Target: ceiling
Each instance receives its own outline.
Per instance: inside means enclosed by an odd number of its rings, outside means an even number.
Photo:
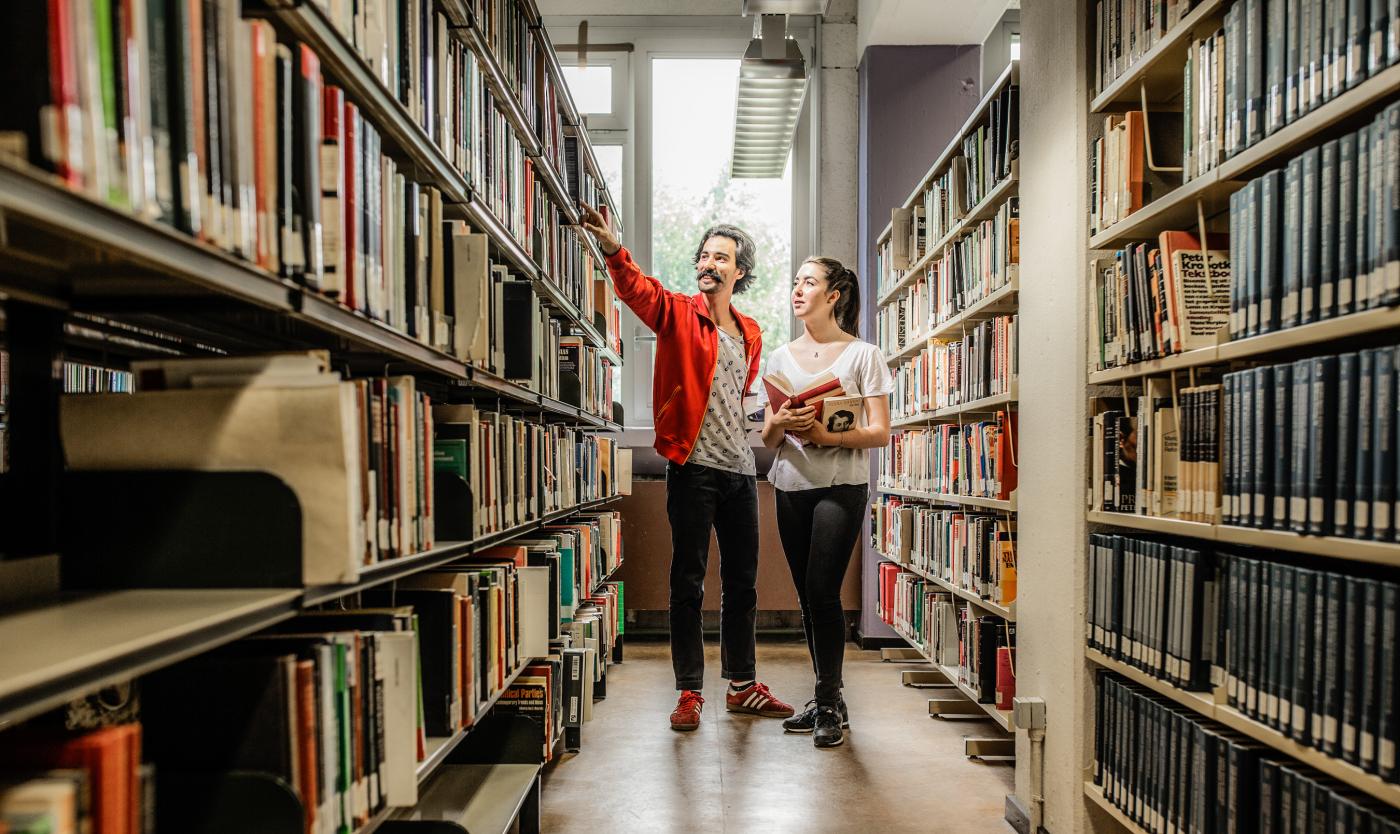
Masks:
[[[859,0],[857,18],[859,52],[872,45],[955,44],[981,44],[1007,8],[1019,8],[1019,0],[902,0]]]

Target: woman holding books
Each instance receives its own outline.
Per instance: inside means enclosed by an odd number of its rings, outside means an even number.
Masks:
[[[768,476],[775,489],[779,533],[800,601],[804,629],[816,676],[815,696],[805,711],[784,721],[786,732],[813,733],[815,747],[840,746],[849,723],[841,689],[846,622],[839,592],[867,510],[870,449],[882,447],[889,441],[889,396],[894,386],[880,349],[859,339],[860,293],[856,274],[831,257],[808,257],[796,275],[791,296],[794,315],[804,323],[804,334],[771,354],[763,387],[768,400],[763,435],[765,444],[778,450]]]

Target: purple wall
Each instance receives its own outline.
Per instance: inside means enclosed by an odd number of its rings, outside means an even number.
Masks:
[[[976,46],[873,46],[866,49],[859,65],[858,237],[861,274],[870,278],[865,285],[865,332],[868,340],[874,341],[877,293],[874,288],[875,238],[889,222],[891,209],[902,203],[979,101],[980,48]],[[877,557],[869,547],[868,521],[862,564],[862,608],[860,632],[866,639],[896,636],[878,617]],[[872,475],[879,467],[872,456]]]

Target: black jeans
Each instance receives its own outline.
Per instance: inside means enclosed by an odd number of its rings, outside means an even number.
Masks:
[[[711,532],[713,526],[720,550],[721,598],[721,677],[744,681],[755,678],[756,585],[758,558],[758,513],[755,477],[720,470],[698,464],[667,464],[667,509],[671,527],[673,552],[670,570],[670,642],[677,689],[701,690],[703,686],[704,666],[702,606]]]
[[[843,660],[845,644],[845,622],[840,593],[843,580],[866,513],[867,491],[866,485],[837,485],[829,487],[797,491],[776,491],[777,520],[779,533],[800,602],[803,624],[816,678],[815,696],[818,704],[834,706],[841,698]]]

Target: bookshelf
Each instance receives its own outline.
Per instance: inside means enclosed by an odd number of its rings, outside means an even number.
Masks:
[[[1241,738],[1261,746],[1261,762],[1278,761],[1279,765],[1307,775],[1316,785],[1340,783],[1376,802],[1377,815],[1392,819],[1400,812],[1400,787],[1378,772],[1380,768],[1343,743],[1331,746],[1320,734],[1313,746],[1290,737],[1299,734],[1298,722],[1331,721],[1330,707],[1309,695],[1306,702],[1294,701],[1293,682],[1322,674],[1320,667],[1304,666],[1291,631],[1278,623],[1290,622],[1283,614],[1309,593],[1290,584],[1295,572],[1327,578],[1348,589],[1374,582],[1383,588],[1396,578],[1400,549],[1382,523],[1373,535],[1368,521],[1357,535],[1366,539],[1334,535],[1333,516],[1305,534],[1295,527],[1297,509],[1260,526],[1244,526],[1259,521],[1251,508],[1230,517],[1231,478],[1249,479],[1239,504],[1244,507],[1262,506],[1281,495],[1277,482],[1265,483],[1260,471],[1273,463],[1255,455],[1271,456],[1276,448],[1250,436],[1261,414],[1269,413],[1264,399],[1253,400],[1255,387],[1247,371],[1303,361],[1317,366],[1328,355],[1369,349],[1388,349],[1400,332],[1400,312],[1392,303],[1358,304],[1356,310],[1336,312],[1329,301],[1310,319],[1300,316],[1299,324],[1249,328],[1233,322],[1220,327],[1214,344],[1103,368],[1096,355],[1103,325],[1090,320],[1086,399],[1113,400],[1113,413],[1133,414],[1133,431],[1147,415],[1154,419],[1160,409],[1181,413],[1177,406],[1151,405],[1145,416],[1139,403],[1161,402],[1163,390],[1175,397],[1178,386],[1219,387],[1222,406],[1204,405],[1200,417],[1208,433],[1196,439],[1200,445],[1195,461],[1206,461],[1204,511],[1191,517],[1214,520],[1186,520],[1173,511],[1168,517],[1148,514],[1143,503],[1165,497],[1161,468],[1186,458],[1154,449],[1147,461],[1124,466],[1125,454],[1106,448],[1100,462],[1109,469],[1099,478],[1124,477],[1130,468],[1145,467],[1136,512],[1105,512],[1090,499],[1083,518],[1093,534],[1089,543],[1090,609],[1085,609],[1089,645],[1084,654],[1092,677],[1100,681],[1091,700],[1096,712],[1098,708],[1128,708],[1132,715],[1148,715],[1124,700],[1093,704],[1105,690],[1103,681],[1129,681],[1144,699],[1164,698],[1171,710],[1181,712],[1207,730]],[[1123,114],[1147,105],[1144,133],[1150,136],[1156,114],[1174,114],[1201,103],[1200,96],[1220,95],[1220,125],[1187,121],[1184,131],[1168,134],[1171,143],[1183,143],[1182,148],[1165,147],[1182,155],[1182,151],[1205,154],[1210,167],[1183,181],[1182,174],[1159,171],[1160,176],[1172,177],[1167,189],[1144,195],[1141,207],[1096,233],[1092,228],[1085,243],[1091,258],[1099,251],[1145,244],[1148,250],[1158,248],[1159,234],[1178,230],[1198,235],[1202,230],[1210,240],[1209,249],[1223,249],[1213,237],[1230,229],[1230,310],[1232,316],[1240,313],[1248,301],[1260,306],[1272,297],[1266,285],[1261,295],[1248,296],[1249,280],[1279,265],[1267,259],[1272,256],[1270,236],[1280,234],[1282,227],[1259,230],[1265,226],[1245,219],[1244,200],[1271,193],[1257,187],[1264,176],[1291,169],[1289,163],[1327,144],[1334,147],[1354,131],[1363,130],[1400,95],[1400,66],[1381,44],[1378,62],[1362,47],[1348,68],[1343,40],[1334,40],[1332,23],[1345,15],[1332,16],[1344,6],[1321,2],[1314,5],[1324,15],[1327,41],[1343,49],[1338,60],[1326,48],[1311,49],[1312,59],[1318,63],[1316,93],[1300,92],[1296,111],[1279,106],[1277,121],[1270,121],[1270,74],[1277,71],[1289,85],[1300,75],[1286,52],[1281,53],[1278,29],[1288,30],[1293,21],[1278,10],[1249,0],[1199,0],[1186,9],[1179,21],[1151,35],[1146,47],[1097,90],[1091,88],[1087,102],[1090,130],[1079,146],[1087,149],[1091,179],[1105,163],[1093,154],[1100,131],[1093,114]],[[1103,628],[1092,607],[1100,604],[1098,616],[1104,616],[1103,603],[1147,599],[1148,604],[1197,605],[1224,620],[1209,620],[1209,626],[1193,614],[1182,620],[1203,640],[1214,641],[1220,635],[1241,657],[1270,653],[1270,663],[1287,656],[1291,673],[1300,677],[1250,679],[1262,697],[1293,704],[1292,717],[1262,716],[1268,709],[1258,709],[1219,680],[1239,673],[1231,658],[1219,658],[1212,647],[1208,661],[1217,684],[1205,690],[1194,692],[1095,648],[1095,640],[1119,640],[1112,628]],[[1119,542],[1132,542],[1132,555],[1150,553],[1146,563],[1170,561],[1176,577],[1179,556],[1201,559],[1216,581],[1229,583],[1261,605],[1256,632],[1246,630],[1245,621],[1255,622],[1255,614],[1229,621],[1241,609],[1241,601],[1225,596],[1215,599],[1184,585],[1165,591],[1153,582],[1160,577],[1137,575],[1131,584],[1114,574],[1111,579],[1094,574],[1096,569],[1111,574]],[[1338,161],[1335,170],[1321,172],[1297,186],[1304,202],[1321,199],[1311,189],[1331,188],[1333,201],[1328,210],[1315,209],[1316,234],[1334,248],[1331,262],[1319,266],[1297,265],[1300,282],[1342,280],[1336,253],[1351,242],[1342,230],[1345,218],[1364,209],[1364,191],[1361,203],[1339,205],[1341,185],[1367,175],[1367,169],[1345,168]],[[1376,662],[1350,636],[1362,633],[1318,630],[1316,652],[1308,663],[1320,663],[1319,656],[1333,652],[1345,654],[1346,697],[1356,702],[1353,714],[1337,720],[1345,733],[1380,714],[1383,723],[1390,714],[1373,703],[1364,708],[1361,703],[1380,658],[1394,649],[1385,647]],[[1096,66],[1118,43],[1105,45],[1115,27],[1102,15],[1112,14],[1116,4],[1085,3],[1087,27],[1082,34],[1090,63],[1090,79],[1100,67]],[[1307,510],[1331,503],[1333,478],[1341,478],[1336,457],[1309,458],[1304,468],[1318,483],[1328,482],[1328,498],[1313,501],[1312,481],[1300,482],[1288,495]],[[1085,797],[1127,831],[1140,832],[1152,828],[1135,822],[1130,810],[1120,806],[1130,789],[1117,792],[1123,796],[1110,798],[1114,794],[1090,779],[1082,785]],[[1274,437],[1274,423],[1270,420],[1269,443],[1294,443],[1296,447],[1312,455],[1313,434],[1308,427],[1337,419],[1334,409],[1309,410],[1290,415],[1291,426],[1305,425],[1284,437]],[[1191,62],[1200,49],[1220,48],[1224,80],[1219,85],[1186,89],[1184,79],[1194,78]],[[1328,615],[1348,623],[1368,615],[1364,596],[1326,597]],[[1112,729],[1092,726],[1083,733],[1084,748],[1111,757],[1117,736]],[[1262,89],[1262,109],[1253,111],[1258,116],[1257,130],[1241,127],[1240,140],[1232,143],[1231,125],[1249,120],[1247,107]],[[1246,793],[1263,785],[1263,766],[1245,770],[1240,782]],[[1147,175],[1145,159],[1126,160],[1124,177]],[[1322,608],[1321,578],[1317,594],[1307,597],[1307,610],[1320,619]],[[1239,813],[1268,818],[1270,812],[1254,798]],[[1082,287],[1094,300],[1100,297],[1098,279],[1092,269]],[[1258,568],[1258,573],[1232,574],[1227,568],[1243,560]],[[1338,447],[1336,427],[1318,432],[1327,447]],[[1318,390],[1335,391],[1335,382],[1318,377]],[[1249,388],[1231,388],[1231,379],[1250,378]],[[1393,172],[1384,168],[1385,188],[1394,188]],[[1235,69],[1249,66],[1249,74],[1234,82]],[[1159,165],[1163,164],[1161,139],[1154,140]],[[1253,413],[1241,406],[1247,390]],[[1390,252],[1381,256],[1382,265],[1395,258]],[[1113,430],[1120,437],[1127,417]],[[1114,287],[1111,304],[1123,294]],[[1297,476],[1299,463],[1288,460]],[[1305,59],[1310,47],[1302,44]],[[1373,184],[1383,173],[1373,173]],[[1130,492],[1139,484],[1127,483]],[[1140,157],[1139,148],[1128,149]],[[1311,375],[1302,384],[1311,386]],[[1194,654],[1190,663],[1200,663]]]
[[[1014,601],[1010,607],[1000,605],[983,598],[974,592],[947,581],[917,566],[901,562],[889,554],[878,552],[880,557],[894,564],[900,565],[904,569],[921,577],[965,600],[977,607],[989,613],[994,614],[1010,622],[1015,622]]]
[[[934,472],[933,451],[901,451],[904,433],[918,440],[944,428],[953,433],[949,442],[961,444],[983,430],[1014,442],[1014,412],[1018,399],[1015,321],[1020,284],[1017,250],[1020,163],[1017,155],[1019,67],[1014,60],[985,90],[983,96],[877,237],[879,343],[896,378],[896,401],[891,446],[883,452],[871,513],[900,515],[899,506],[951,508],[985,520],[998,532],[998,549],[1011,541],[1015,513],[1014,452],[987,465],[997,470],[984,485],[948,484],[962,494],[897,488],[891,483],[917,483],[885,469],[900,448],[899,459],[929,454],[928,472]],[[914,535],[894,521],[892,529],[874,529],[873,551],[881,558],[881,577],[891,567],[920,585],[891,591],[881,579],[881,603],[886,622],[975,706],[959,707],[959,714],[985,715],[1006,733],[1013,728],[1009,712],[987,702],[998,649],[1014,642],[1015,605],[998,605],[974,592],[888,555],[899,547],[893,537]],[[944,638],[967,643],[966,655],[974,654],[982,634],[993,634],[982,648],[983,678],[968,685],[969,669],[941,665],[924,644],[899,623],[892,610],[920,606],[922,622],[933,616],[923,593],[948,594],[967,623]],[[958,379],[934,396],[934,365],[943,361],[985,367],[985,377]],[[969,243],[987,254],[979,261],[967,256]],[[1014,543],[992,559],[1014,558]],[[911,594],[907,599],[885,598],[889,594]],[[977,623],[1001,623],[984,631]]]
[[[0,575],[23,574],[28,565],[39,562],[58,565],[37,588],[0,608],[0,643],[12,648],[0,660],[0,729],[11,729],[102,688],[130,680],[146,681],[181,668],[184,661],[198,661],[215,649],[249,646],[248,637],[274,638],[273,629],[294,619],[367,606],[366,600],[389,599],[461,560],[500,545],[557,535],[562,526],[579,523],[583,514],[605,511],[620,498],[617,481],[583,484],[581,473],[602,471],[597,459],[574,460],[573,487],[567,478],[528,481],[552,491],[550,503],[535,493],[518,501],[520,522],[477,536],[440,537],[428,548],[405,555],[398,549],[400,516],[394,515],[394,554],[358,565],[353,582],[289,584],[266,588],[257,557],[228,566],[246,573],[237,587],[168,587],[71,585],[70,537],[58,535],[59,520],[68,516],[59,505],[78,478],[65,469],[58,427],[60,395],[56,381],[44,378],[43,368],[57,368],[59,358],[70,355],[106,367],[124,368],[134,360],[215,357],[237,359],[270,352],[325,353],[337,386],[348,387],[340,378],[411,377],[424,399],[405,402],[393,428],[412,438],[403,452],[417,454],[418,496],[431,494],[422,481],[433,482],[432,434],[414,436],[413,406],[470,405],[539,430],[556,429],[593,444],[598,434],[620,432],[609,402],[592,408],[559,399],[568,395],[530,381],[530,374],[506,373],[507,362],[494,363],[476,355],[469,362],[457,351],[394,321],[384,308],[357,307],[347,296],[352,290],[323,291],[309,275],[287,271],[288,239],[270,235],[278,266],[267,266],[252,243],[267,232],[251,203],[221,204],[213,194],[217,211],[250,219],[246,242],[231,227],[225,238],[208,229],[203,235],[184,229],[158,206],[155,193],[145,205],[116,199],[108,192],[75,184],[59,165],[36,164],[12,143],[0,163],[0,210],[6,217],[6,255],[13,265],[0,280],[0,300],[4,306],[2,346],[14,375],[3,380],[11,389],[6,409],[14,467],[0,463],[0,483],[6,497],[30,494],[22,507],[43,509],[31,523],[10,525],[0,543]],[[521,284],[540,318],[546,349],[534,342],[531,356],[545,367],[548,353],[561,349],[553,334],[578,338],[604,368],[621,366],[610,304],[616,305],[601,254],[591,240],[577,240],[570,251],[567,227],[577,223],[576,188],[605,205],[614,218],[620,217],[619,206],[610,194],[532,0],[438,0],[422,8],[444,37],[433,44],[424,38],[413,42],[424,62],[446,67],[441,55],[427,56],[440,48],[453,48],[464,72],[468,62],[479,69],[482,88],[463,93],[440,76],[441,87],[462,93],[461,109],[482,108],[480,125],[490,131],[493,118],[500,118],[522,155],[501,163],[503,168],[515,162],[532,171],[538,190],[532,192],[536,213],[522,224],[520,203],[499,198],[505,187],[499,172],[477,178],[471,174],[474,148],[486,141],[483,135],[461,133],[462,145],[451,148],[447,130],[412,101],[406,81],[396,74],[410,64],[367,59],[373,50],[364,40],[387,35],[361,19],[347,29],[347,16],[377,14],[375,4],[359,4],[352,9],[310,2],[282,3],[271,0],[217,0],[202,7],[217,16],[220,36],[241,48],[264,36],[274,48],[301,49],[298,71],[312,78],[317,96],[334,89],[376,141],[358,148],[368,183],[376,166],[383,177],[379,198],[383,214],[368,219],[372,199],[363,194],[363,246],[372,235],[383,248],[374,254],[385,273],[406,268],[405,230],[391,225],[389,208],[400,210],[402,193],[390,191],[390,183],[433,191],[440,199],[441,215],[429,215],[425,198],[421,221],[442,220],[438,233],[454,220],[482,239],[485,257],[513,283]],[[500,673],[470,725],[446,735],[428,735],[413,774],[421,789],[421,807],[385,805],[352,827],[360,834],[376,831],[440,830],[417,820],[450,820],[477,830],[482,823],[503,830],[521,814],[538,813],[539,761],[519,760],[519,748],[530,750],[532,738],[521,741],[495,707],[517,683],[525,685],[542,654],[521,653],[515,662],[494,667]],[[235,198],[244,202],[266,184],[289,194],[301,179],[253,182],[251,172],[263,157],[243,156],[239,106],[265,91],[282,87],[249,85],[248,53],[221,54],[216,72],[212,45],[195,59],[213,76],[230,77],[227,104],[225,177],[247,176],[248,193]],[[501,16],[520,14],[517,33],[528,48],[536,78],[533,85],[516,87],[507,72],[514,56],[496,55],[476,12],[489,6]],[[610,583],[621,563],[619,549],[611,569],[594,569],[603,560],[576,567],[580,579],[573,604],[592,607],[617,588]],[[621,637],[611,625],[586,638],[596,641],[598,667],[620,658]],[[303,120],[321,140],[343,141],[343,134],[321,135],[321,119],[343,118],[341,112],[328,104]],[[290,136],[300,129],[279,121],[277,130],[251,134],[258,154],[268,153],[264,140],[275,134],[270,157],[276,158],[283,130]],[[415,492],[380,469],[377,487],[386,502]],[[176,544],[217,559],[217,542],[185,541]],[[325,161],[327,145],[316,147],[305,137],[284,140]],[[385,278],[382,289],[391,306],[409,303],[391,294],[402,289]],[[345,655],[362,664],[371,656],[367,640]],[[100,64],[96,48],[80,42],[79,60]],[[565,136],[578,147],[578,164],[565,166]],[[594,557],[609,546],[597,542],[576,554],[579,561]],[[541,594],[538,572],[532,574],[534,599],[549,601],[547,581]],[[149,508],[154,528],[162,526],[167,508]],[[551,653],[569,630],[556,622]],[[529,611],[531,623],[550,619],[537,605]],[[122,168],[140,152],[133,150],[114,157]],[[401,43],[378,42],[387,51],[410,45],[405,32]],[[524,508],[534,499],[539,507],[571,505],[532,513]],[[327,235],[318,254],[333,253],[336,244]],[[258,517],[245,527],[273,526],[277,522]],[[589,500],[558,499],[568,488]],[[48,26],[47,11],[25,19]],[[443,280],[455,284],[459,279],[448,264]],[[426,662],[416,653],[411,665],[420,674]],[[113,551],[123,559],[130,548],[114,542]],[[519,571],[559,570],[530,563]],[[434,520],[423,505],[412,518]],[[241,505],[233,502],[221,515],[233,517]],[[416,224],[421,216],[404,212],[391,222],[413,218]],[[10,732],[0,744],[3,748],[22,733]],[[140,160],[157,168],[165,163],[153,157]],[[605,671],[600,671],[598,698],[604,693]],[[480,308],[483,322],[488,316],[489,296]],[[157,56],[141,54],[137,59],[157,63]],[[158,715],[145,715],[151,726],[160,723]],[[371,706],[375,722],[388,719]],[[133,506],[124,495],[113,504]],[[370,744],[356,730],[355,743]],[[212,104],[206,118],[219,120]],[[340,173],[317,182],[323,188]],[[345,518],[351,527],[366,520]],[[150,98],[164,98],[158,86]],[[189,509],[168,509],[172,517]],[[512,191],[523,202],[528,192]],[[295,707],[305,718],[306,704]],[[9,37],[24,37],[17,27]],[[413,652],[421,649],[415,634]],[[158,759],[155,778],[162,778]],[[139,474],[124,471],[110,477]],[[416,245],[426,247],[426,234]],[[333,734],[333,724],[320,729]],[[562,123],[565,129],[546,132]],[[307,743],[289,738],[290,745]],[[243,188],[241,179],[230,188]]]

